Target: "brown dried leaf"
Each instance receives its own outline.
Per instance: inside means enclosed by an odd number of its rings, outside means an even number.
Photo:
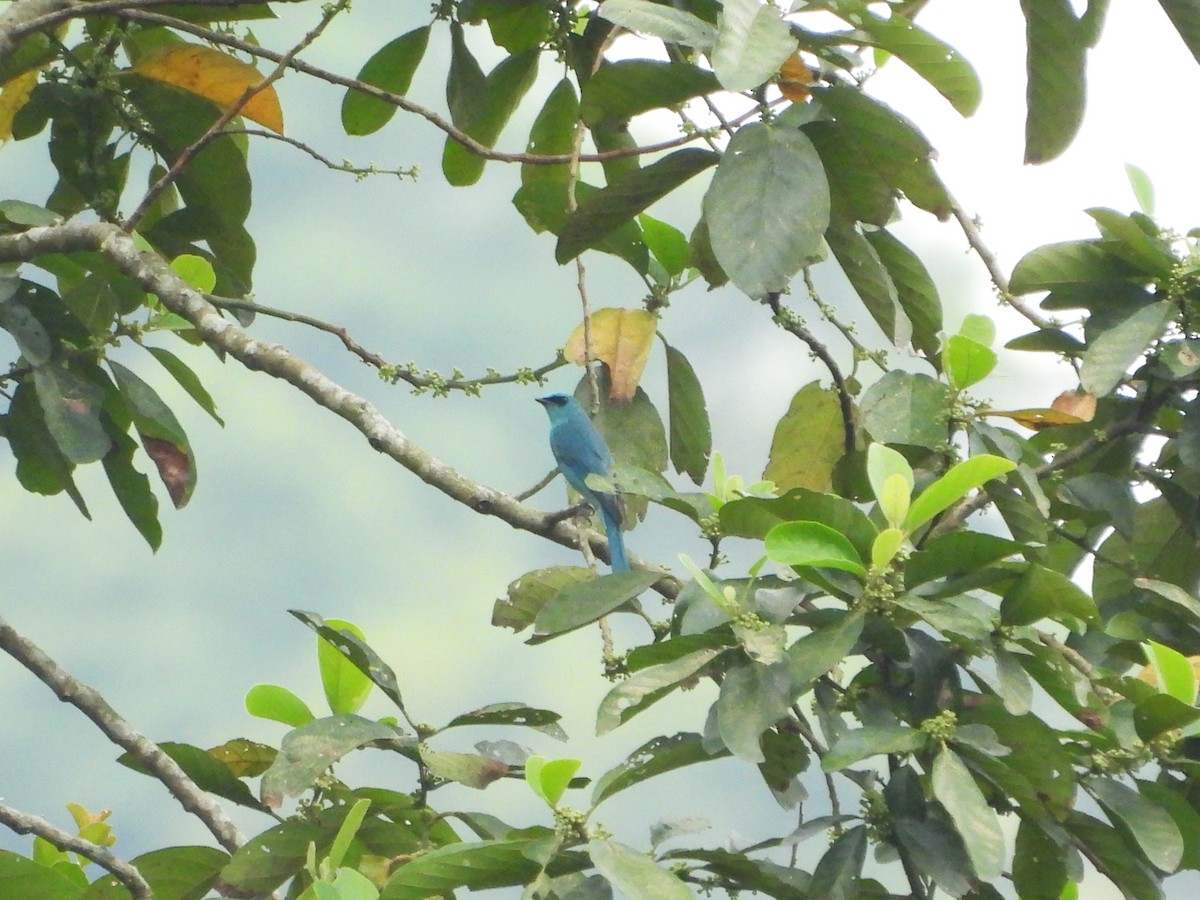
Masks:
[[[169,441],[144,435],[140,435],[146,452],[154,462],[176,509],[182,508],[188,502],[190,489],[192,483],[189,458],[186,452]]]
[[[794,102],[805,102],[811,95],[807,86],[813,84],[816,79],[815,73],[802,59],[799,53],[795,53],[781,67],[778,80],[778,87],[785,98]]]

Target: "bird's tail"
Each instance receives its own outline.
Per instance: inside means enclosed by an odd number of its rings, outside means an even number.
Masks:
[[[606,511],[602,509],[601,516],[608,541],[611,568],[613,572],[629,571],[629,567],[620,524]]]

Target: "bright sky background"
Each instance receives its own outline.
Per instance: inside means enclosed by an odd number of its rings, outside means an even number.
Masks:
[[[595,778],[653,735],[651,716],[599,740],[590,737],[599,697],[599,640],[593,628],[535,648],[488,624],[492,603],[511,579],[536,566],[575,562],[573,554],[456,506],[371,450],[356,432],[281,383],[162,338],[201,373],[228,425],[219,429],[133,347],[121,351],[176,409],[196,448],[200,481],[190,508],[176,514],[160,491],[165,545],[153,556],[121,515],[97,466],[78,473],[95,521],[86,522],[67,499],[27,495],[16,483],[7,449],[0,501],[7,526],[0,553],[7,594],[1,614],[153,738],[211,746],[239,736],[277,743],[284,729],[241,712],[244,693],[257,682],[283,683],[323,710],[310,633],[284,612],[294,607],[352,620],[396,670],[410,708],[428,722],[504,699],[560,710],[573,741],[567,746],[513,730],[463,733],[439,742],[440,748],[468,750],[475,740],[510,738],[547,754],[584,758],[584,773]],[[549,362],[579,318],[573,268],[554,265],[552,238],[532,235],[508,201],[517,186],[517,168],[490,163],[480,187],[452,190],[440,176],[441,136],[422,120],[401,115],[372,139],[339,137],[340,91],[289,75],[280,86],[289,133],[333,158],[423,169],[417,184],[381,178],[357,184],[276,143],[252,148],[255,200],[250,226],[260,248],[255,291],[260,302],[337,321],[386,358],[471,373]],[[1122,166],[1134,162],[1156,181],[1160,221],[1186,232],[1200,217],[1191,104],[1200,83],[1200,70],[1152,0],[1114,0],[1103,38],[1090,58],[1088,115],[1071,151],[1042,168],[1023,167],[1023,23],[1015,2],[933,0],[919,22],[963,52],[981,73],[985,99],[977,116],[964,122],[938,95],[894,62],[873,79],[870,90],[918,123],[939,151],[939,171],[962,203],[983,220],[985,238],[1007,269],[1035,245],[1094,235],[1085,207],[1135,208]],[[210,838],[154,782],[111,764],[115,749],[15,663],[0,658],[0,797],[67,828],[66,802],[112,810],[121,855]],[[673,301],[662,330],[696,365],[730,470],[754,479],[762,472],[774,424],[799,386],[826,374],[756,306],[728,289],[707,294],[698,286]],[[495,388],[481,400],[416,398],[383,384],[328,336],[261,317],[252,331],[288,346],[379,406],[410,437],[472,478],[516,493],[551,468],[537,388]],[[737,764],[717,764],[662,779],[611,804],[599,818],[631,844],[645,846],[647,826],[664,815],[701,815],[737,834],[713,830],[705,836],[717,844],[781,833],[793,822]],[[996,315],[1003,339],[1030,330],[1014,312],[997,309],[984,271],[956,227],[909,209],[899,230],[934,270],[953,330],[968,310]],[[379,45],[424,21],[428,4],[360,2],[306,58],[351,75]],[[974,392],[1000,406],[1044,405],[1073,383],[1070,369],[1028,354],[1002,352],[999,372]],[[669,566],[681,552],[702,559],[706,547],[679,518],[657,509],[627,540],[638,554]],[[446,808],[484,808],[520,824],[549,821],[522,785],[504,783],[481,793],[449,789],[436,798]],[[3,195],[40,201],[50,187],[41,146],[29,141],[0,148]],[[636,307],[645,289],[625,266],[589,255],[593,305]],[[412,767],[383,754],[362,753],[338,770],[346,781],[410,788]],[[439,27],[410,94],[441,109],[448,39]],[[706,684],[659,707],[679,730],[699,730],[715,690]],[[268,47],[311,26],[316,10],[279,6],[292,24],[254,26]],[[687,231],[694,223],[701,185],[652,211]],[[531,103],[498,142],[503,149],[521,149],[536,105]],[[648,370],[647,390],[665,407],[662,358]],[[827,300],[845,289],[832,264],[818,278]],[[260,816],[236,814],[249,835],[271,824]],[[563,503],[557,483],[536,501],[550,508]],[[26,850],[29,841],[0,832],[0,847]],[[815,787],[808,817],[826,812],[825,795]],[[562,371],[550,387],[570,390],[578,374]],[[387,716],[389,707],[376,698],[365,714]],[[878,337],[865,315],[855,315],[866,337]],[[541,79],[558,77],[547,59]]]

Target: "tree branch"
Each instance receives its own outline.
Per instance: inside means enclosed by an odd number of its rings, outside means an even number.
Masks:
[[[780,291],[767,293],[766,301],[773,313],[776,323],[803,341],[828,369],[838,394],[844,433],[844,446],[846,454],[854,452],[856,443],[853,403],[846,381],[827,347],[802,325],[789,310],[782,306]]]
[[[135,900],[152,900],[153,896],[151,888],[136,868],[126,861],[116,856],[105,848],[92,842],[65,832],[44,819],[18,811],[0,801],[0,822],[19,834],[32,834],[42,838],[62,850],[74,852],[100,865],[126,886]]]
[[[407,438],[368,401],[344,388],[281,345],[258,340],[227,319],[184,281],[158,256],[140,251],[132,237],[113,224],[98,222],[67,222],[59,225],[36,227],[16,235],[0,236],[0,262],[25,262],[45,254],[99,251],[117,268],[147,291],[156,294],[164,307],[188,320],[205,342],[240,361],[245,366],[284,380],[356,428],[376,450],[389,456],[431,486],[477,512],[501,519],[516,529],[527,531],[569,548],[578,548],[581,537],[589,541],[594,551],[607,560],[607,542],[601,534],[579,528],[519,503],[512,496],[467,478]],[[674,578],[663,577],[654,588],[667,599],[677,596],[680,586]]]
[[[138,732],[111,707],[99,692],[74,678],[30,640],[17,633],[4,619],[0,617],[0,647],[48,686],[61,700],[74,706],[92,721],[107,738],[130,753],[159,780],[187,811],[198,817],[226,850],[233,854],[244,842],[244,838],[220,806],[199,788],[174,761],[154,743]],[[104,229],[117,230],[115,226],[104,224]]]

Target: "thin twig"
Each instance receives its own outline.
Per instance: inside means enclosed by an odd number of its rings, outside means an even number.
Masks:
[[[773,313],[777,324],[804,342],[822,362],[830,373],[838,395],[844,433],[844,446],[846,454],[854,452],[856,443],[853,402],[848,387],[839,367],[826,346],[810,332],[781,304],[781,293],[776,291],[767,293],[766,301]]]
[[[561,354],[552,362],[533,369],[523,369],[510,375],[495,372],[473,379],[418,374],[411,364],[401,365],[390,363],[381,356],[364,347],[351,337],[348,329],[308,315],[246,301],[204,294],[206,300],[218,308],[247,311],[309,326],[337,337],[348,350],[363,361],[384,373],[391,382],[403,381],[419,391],[428,390],[442,392],[457,390],[469,394],[477,393],[478,388],[501,384],[543,382],[546,375],[567,364]]]
[[[252,99],[282,77],[297,54],[311,45],[324,31],[335,17],[347,8],[350,0],[339,0],[324,7],[319,23],[285,54],[281,57],[273,71],[245,89],[239,99],[221,113],[213,123],[200,137],[181,152],[171,164],[168,170],[151,186],[134,211],[122,225],[126,232],[132,233],[158,197],[176,181],[198,153],[214,140],[222,135],[224,129]]]
[[[969,244],[983,263],[989,274],[1003,301],[1036,326],[1043,329],[1054,328],[1056,323],[1036,311],[1027,302],[1011,293],[1009,281],[996,256],[986,244],[976,222],[953,197],[950,197],[951,211],[963,232]]]
[[[18,834],[30,834],[38,836],[64,851],[74,852],[96,863],[109,872],[128,889],[135,900],[152,900],[153,894],[150,886],[135,867],[128,862],[116,856],[102,846],[59,829],[45,819],[18,811],[0,801],[0,822]]]
[[[206,795],[174,761],[154,743],[138,732],[113,709],[99,692],[74,678],[35,644],[15,631],[4,619],[0,617],[0,647],[48,686],[63,701],[76,707],[95,724],[105,736],[128,752],[168,789],[187,811],[198,817],[226,850],[233,854],[244,842],[244,838],[219,805]]]
[[[415,181],[419,174],[419,168],[415,165],[409,168],[381,169],[376,166],[355,166],[346,161],[339,163],[323,155],[303,142],[285,135],[264,129],[244,128],[226,128],[222,134],[229,135],[243,135],[251,137],[259,137],[288,144],[302,151],[331,170],[342,172],[353,175],[360,180],[369,176],[380,175],[390,175],[400,179],[409,178]]]

